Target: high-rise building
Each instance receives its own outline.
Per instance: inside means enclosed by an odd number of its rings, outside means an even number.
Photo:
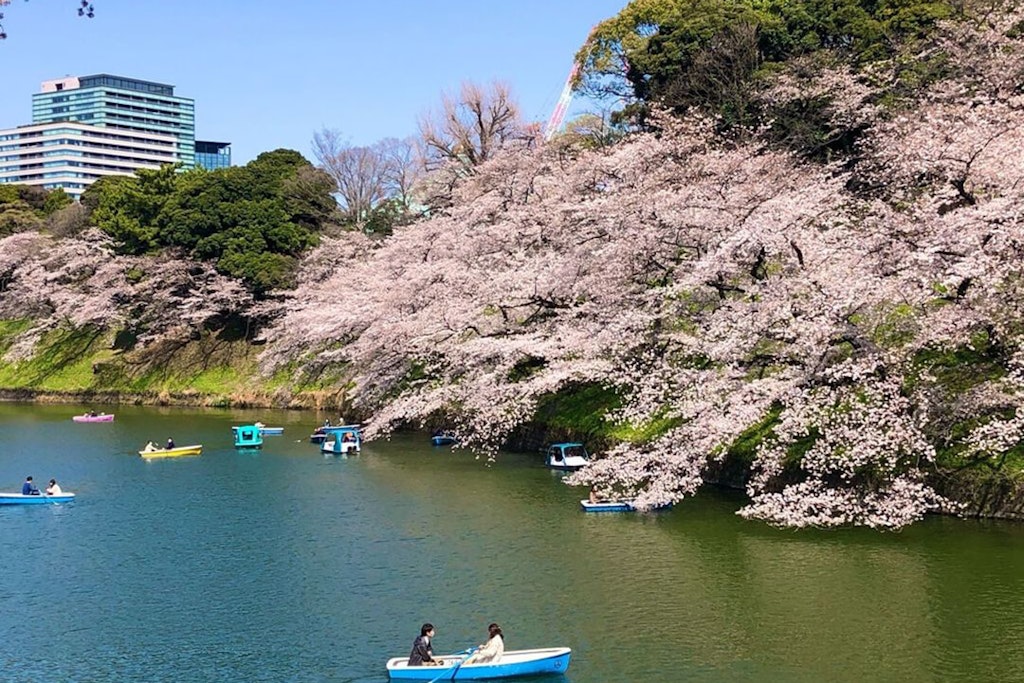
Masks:
[[[200,142],[195,141],[195,108],[193,99],[175,96],[174,86],[107,74],[80,77],[70,76],[43,82],[40,92],[32,95],[32,124],[0,131],[0,182],[39,185],[49,189],[61,188],[78,198],[86,186],[104,175],[129,175],[141,168],[158,168],[165,163],[180,164],[187,169],[200,165],[211,169],[230,165],[230,143]]]
[[[162,135],[172,135],[177,141],[178,160],[187,168],[194,167],[195,139],[195,115],[193,98],[175,97],[173,86],[165,84],[104,74],[81,77],[67,77],[42,82],[41,92],[32,95],[32,122],[36,124],[72,121],[104,127]]]

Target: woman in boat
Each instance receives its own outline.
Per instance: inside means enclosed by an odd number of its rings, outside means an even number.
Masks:
[[[59,496],[63,493],[61,488],[55,479],[51,478],[48,485],[46,489],[46,495],[53,496]]]
[[[175,444],[172,438],[168,438],[167,441],[166,446],[166,450],[170,450],[175,448]]]
[[[431,641],[435,633],[434,627],[430,622],[422,624],[421,633],[414,641],[408,663],[409,666],[435,665],[441,663],[434,659],[432,649]]]
[[[488,627],[488,641],[480,646],[477,652],[467,660],[466,664],[497,663],[503,654],[504,650],[503,634],[500,626],[496,623],[491,623]]]

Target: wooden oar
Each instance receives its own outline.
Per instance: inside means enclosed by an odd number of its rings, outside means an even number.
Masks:
[[[436,682],[446,678],[453,680],[457,671],[465,661],[475,653],[478,648],[476,647],[471,647],[464,651],[466,654],[456,662],[452,668],[446,670],[427,683],[436,683]]]

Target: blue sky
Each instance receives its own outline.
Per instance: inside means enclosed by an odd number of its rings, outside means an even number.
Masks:
[[[575,53],[594,24],[618,13],[628,0],[149,0],[93,0],[97,16],[92,20],[76,17],[77,0],[17,0],[3,9],[8,40],[0,42],[0,129],[31,122],[31,97],[42,81],[67,75],[108,73],[173,84],[178,95],[196,99],[197,138],[232,142],[235,163],[245,163],[263,151],[283,147],[296,149],[311,159],[310,142],[315,131],[325,127],[338,129],[354,145],[370,144],[380,139],[415,134],[417,117],[439,102],[442,91],[455,91],[464,79],[484,83],[498,78],[510,84],[528,120],[546,120],[555,105]],[[575,111],[586,107],[586,103],[574,102]]]

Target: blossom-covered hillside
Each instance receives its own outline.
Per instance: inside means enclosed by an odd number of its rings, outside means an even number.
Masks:
[[[862,132],[853,154],[827,164],[777,149],[770,134],[724,138],[712,119],[667,116],[610,148],[589,151],[555,146],[519,147],[476,169],[454,186],[451,207],[376,244],[355,235],[327,241],[312,257],[287,313],[268,335],[267,370],[287,366],[306,376],[345,369],[376,436],[402,424],[447,418],[468,445],[491,451],[553,399],[594,391],[605,397],[601,417],[627,437],[572,480],[615,490],[649,507],[692,495],[718,460],[743,459],[749,467],[747,516],[777,524],[903,526],[930,510],[958,508],[934,489],[948,473],[967,467],[1014,480],[1020,471],[1022,361],[1021,336],[1024,158],[1022,14],[1009,10],[943,26],[923,57],[942,64],[942,75],[896,104],[883,99],[897,71],[880,62],[869,74],[838,63],[801,74],[786,71],[768,86],[774,98],[817,98],[837,128],[855,121]]]

